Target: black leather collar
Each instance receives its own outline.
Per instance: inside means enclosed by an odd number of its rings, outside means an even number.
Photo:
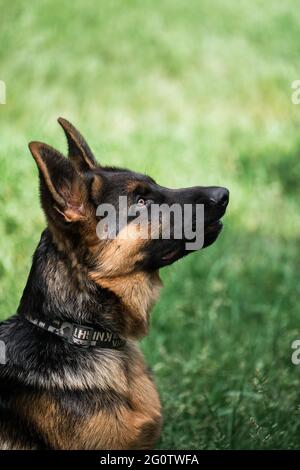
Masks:
[[[69,343],[85,348],[96,347],[114,349],[120,350],[125,346],[126,342],[124,339],[108,330],[100,329],[89,326],[77,324],[55,318],[52,322],[33,318],[28,316],[24,317],[32,324],[59,337]]]

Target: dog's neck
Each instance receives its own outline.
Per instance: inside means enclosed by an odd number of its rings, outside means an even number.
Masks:
[[[34,254],[32,268],[18,308],[18,313],[41,319],[51,319],[58,318],[77,323],[86,324],[88,323],[108,329],[124,337],[136,338],[146,335],[148,328],[149,312],[158,296],[161,282],[157,273],[149,273],[141,272],[109,279],[105,278],[98,279],[95,275],[90,276],[88,268],[76,254],[76,251],[63,249],[54,241],[50,230],[46,229],[43,233],[39,244]]]

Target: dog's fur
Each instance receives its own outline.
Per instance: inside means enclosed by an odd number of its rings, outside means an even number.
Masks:
[[[154,382],[135,341],[148,332],[149,311],[158,297],[161,286],[158,270],[187,254],[182,240],[144,240],[137,237],[127,240],[119,236],[113,240],[99,240],[96,234],[96,206],[106,201],[117,206],[118,196],[127,195],[130,204],[137,200],[173,203],[201,202],[205,204],[205,247],[214,242],[221,230],[220,217],[224,214],[228,199],[228,192],[222,188],[190,188],[182,190],[170,190],[157,185],[152,178],[126,170],[99,166],[83,137],[71,124],[60,117],[59,122],[65,131],[69,149],[68,160],[46,144],[34,142],[30,144],[30,149],[39,169],[41,201],[47,220],[47,227],[43,233],[33,258],[32,268],[18,308],[17,314],[0,324],[0,339],[5,343],[7,363],[0,366],[0,449],[144,449],[153,447],[161,431],[161,406]],[[96,347],[87,349],[67,343],[60,338],[38,328],[27,321],[28,314],[42,320],[58,318],[76,323],[108,329],[126,339],[126,344],[121,350]],[[138,226],[128,224],[134,231]]]

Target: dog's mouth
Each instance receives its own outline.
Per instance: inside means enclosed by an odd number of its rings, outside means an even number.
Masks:
[[[170,261],[175,260],[176,256],[178,255],[181,250],[180,248],[173,250],[161,257],[162,261]]]
[[[215,242],[223,228],[223,223],[221,219],[218,219],[210,223],[205,227],[204,236],[204,243],[202,248],[205,248],[211,245]]]
[[[213,223],[208,224],[206,228],[205,229],[205,234],[210,233],[216,231],[220,231],[223,227],[223,223],[221,219],[218,219],[218,220],[211,222]]]
[[[223,223],[221,219],[217,219],[219,220],[215,220],[209,224],[205,227],[204,236],[204,248],[206,245],[206,238],[210,238],[211,236],[211,235],[215,234],[218,236],[221,231],[223,227]]]
[[[218,219],[205,226],[204,233],[204,241],[203,245],[200,249],[210,246],[217,238],[221,231],[223,227],[223,223],[221,219]],[[174,248],[174,246],[170,249],[165,252],[161,257],[161,261],[162,265],[166,265],[171,264],[182,257],[188,254],[194,250],[185,250],[185,242],[183,245],[181,242],[180,246]]]
[[[177,241],[173,241],[172,246],[168,248],[165,249],[158,259],[158,264],[159,262],[160,267],[164,267],[173,263],[183,257],[185,249],[181,239],[179,242],[179,240]]]
[[[192,230],[194,236],[192,239],[184,237],[184,232],[182,238],[160,239],[152,240],[147,246],[147,255],[142,263],[142,265],[147,267],[147,269],[157,269],[165,267],[194,252],[210,246],[216,241],[223,228],[222,218],[226,211],[224,210],[214,218],[210,218],[204,222],[204,233],[200,234],[198,232],[200,226],[197,227],[195,222],[193,219]]]
[[[182,249],[180,248],[175,249],[177,250],[173,250],[161,257],[162,264],[165,265],[173,263],[178,259],[182,257]]]

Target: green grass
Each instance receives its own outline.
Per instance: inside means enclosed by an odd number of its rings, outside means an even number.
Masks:
[[[299,240],[300,226],[299,198],[300,194],[300,106],[291,105],[291,82],[299,77],[300,11],[292,0],[246,1],[142,0],[100,2],[87,0],[71,2],[51,1],[27,2],[0,0],[1,23],[0,36],[0,78],[7,84],[7,104],[0,107],[0,203],[0,316],[4,318],[15,312],[44,222],[38,202],[38,176],[27,147],[29,140],[43,140],[63,150],[67,147],[55,119],[61,115],[69,119],[83,131],[99,160],[106,164],[123,165],[150,174],[164,185],[177,186],[220,184],[231,188],[231,199],[224,231],[216,244],[207,250],[190,256],[162,272],[165,285],[161,298],[153,312],[151,334],[142,342],[147,359],[154,369],[164,408],[164,426],[159,448],[259,449],[300,447],[300,421],[299,368],[291,364],[291,342],[300,337],[299,305],[300,285]]]

